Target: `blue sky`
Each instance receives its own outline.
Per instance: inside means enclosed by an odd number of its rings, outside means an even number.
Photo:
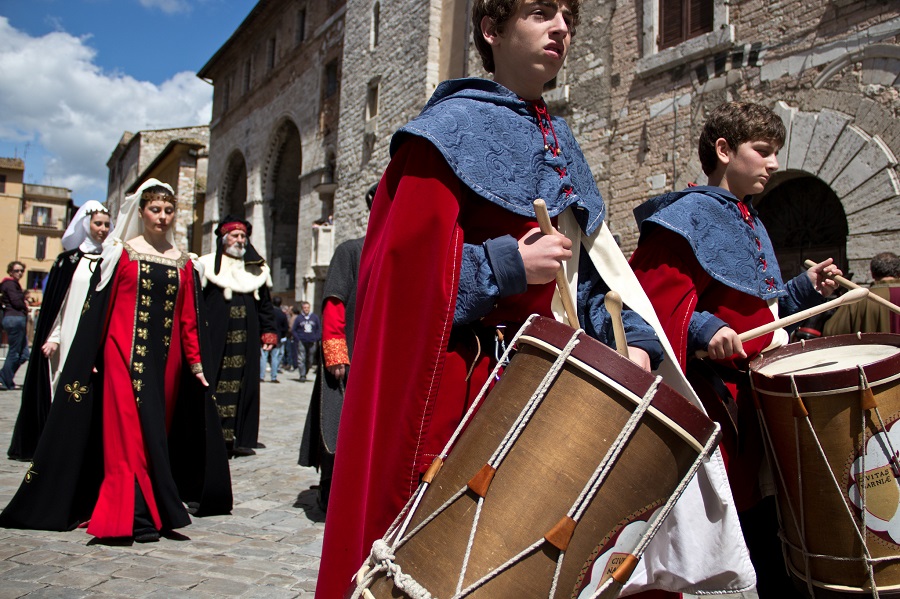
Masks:
[[[0,119],[0,156],[25,158],[25,182],[70,187],[77,205],[89,199],[106,200],[107,161],[123,132],[209,124],[213,87],[197,78],[196,73],[226,41],[256,4],[256,0],[0,0]]]

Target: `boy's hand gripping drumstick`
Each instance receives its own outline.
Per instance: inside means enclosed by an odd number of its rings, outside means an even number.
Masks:
[[[564,309],[570,326],[574,328],[578,328],[579,322],[577,317],[577,313],[569,288],[568,283],[561,268],[556,274],[556,283]],[[557,233],[552,225],[548,211],[545,202],[539,198],[533,201],[536,217],[540,227],[541,232],[546,235],[552,235]],[[579,251],[576,247],[573,251]]]
[[[897,305],[884,298],[873,293],[869,293],[868,299],[884,306],[896,314],[900,314],[900,306]],[[860,286],[840,275],[837,275],[832,277],[835,281],[844,287],[851,290],[861,288]],[[809,269],[817,264],[811,260],[805,260],[804,265]]]
[[[822,304],[780,319],[762,326],[751,329],[739,335],[740,340],[743,343],[762,336],[768,333],[801,321],[815,315],[837,307],[841,305],[858,302],[870,295],[866,288],[859,288],[850,291],[842,296]],[[701,358],[707,357],[708,353],[702,350],[696,352],[696,357]]]

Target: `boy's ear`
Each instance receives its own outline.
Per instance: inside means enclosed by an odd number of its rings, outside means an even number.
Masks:
[[[491,46],[495,45],[496,40],[499,36],[497,29],[496,22],[490,16],[484,16],[481,21],[480,26],[482,35],[486,42]]]
[[[720,137],[716,140],[715,144],[715,148],[717,156],[720,162],[727,165],[730,161],[732,150],[728,143],[725,139]]]

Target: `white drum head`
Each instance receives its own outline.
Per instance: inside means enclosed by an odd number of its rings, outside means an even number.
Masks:
[[[856,368],[860,366],[865,366],[894,356],[900,353],[900,348],[891,345],[877,344],[860,344],[843,346],[814,349],[777,359],[759,368],[757,372],[766,376],[789,375],[802,375],[826,373]]]

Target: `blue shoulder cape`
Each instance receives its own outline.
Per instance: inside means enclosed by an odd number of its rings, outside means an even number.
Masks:
[[[599,227],[605,216],[605,205],[584,156],[567,124],[562,118],[552,117],[553,128],[561,150],[558,156],[545,144],[537,118],[530,104],[505,87],[487,79],[470,78],[445,81],[439,85],[419,116],[397,131],[390,142],[392,157],[408,135],[424,137],[439,150],[458,178],[477,195],[518,215],[534,217],[533,200],[543,198],[552,217],[571,206],[582,229],[589,235]]]
[[[675,192],[671,192],[651,199],[634,209],[635,218],[642,235],[647,231],[646,223],[652,223],[666,228],[682,236],[689,242],[700,265],[714,279],[734,289],[765,300],[787,295],[773,247],[767,232],[751,204],[746,203],[753,221],[752,228],[743,221],[737,198],[726,190],[713,186],[698,186]]]

